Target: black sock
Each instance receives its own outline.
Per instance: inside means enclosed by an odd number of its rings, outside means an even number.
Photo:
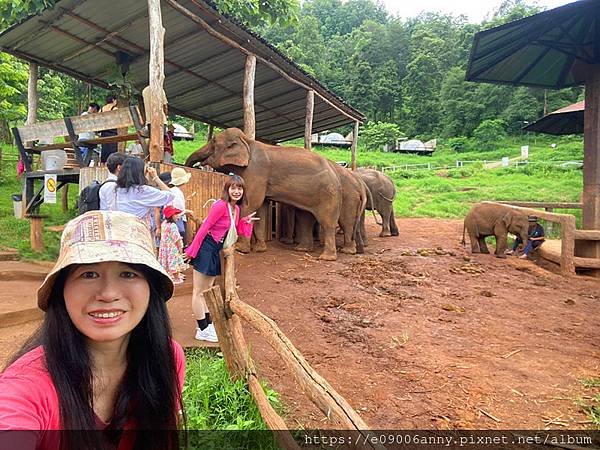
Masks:
[[[198,327],[202,330],[206,329],[208,327],[209,323],[206,318],[199,320],[197,320]]]
[[[213,323],[210,316],[210,313],[206,313],[205,316],[205,321],[206,319],[208,324],[212,324]]]

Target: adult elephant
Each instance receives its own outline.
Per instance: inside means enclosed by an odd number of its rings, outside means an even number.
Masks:
[[[378,212],[382,219],[382,230],[379,235],[380,237],[399,236],[398,228],[395,221],[393,206],[393,202],[396,196],[396,189],[394,184],[390,177],[379,171],[373,169],[359,168],[356,172],[366,184],[371,193],[371,197],[368,198],[366,209]]]
[[[483,202],[473,206],[467,215],[464,220],[463,236],[462,243],[465,244],[465,229],[468,234],[470,239],[472,253],[489,253],[484,239],[488,236],[495,236],[496,240],[496,249],[495,253],[497,258],[506,258],[505,252],[507,247],[507,233],[510,232],[521,237],[526,246],[528,238],[528,216],[512,206],[494,203]]]
[[[248,214],[258,209],[266,198],[285,203],[310,212],[320,224],[324,237],[324,249],[319,258],[326,260],[336,260],[335,232],[340,213],[342,199],[339,176],[334,172],[326,159],[315,153],[302,148],[269,145],[249,138],[239,128],[228,128],[211,139],[206,145],[189,156],[186,162],[187,167],[197,164],[208,165],[221,172],[233,172],[243,177],[246,183],[247,205],[242,207],[241,215]],[[257,236],[257,240],[262,240],[264,245],[264,236]]]

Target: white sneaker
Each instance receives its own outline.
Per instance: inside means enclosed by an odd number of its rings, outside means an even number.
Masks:
[[[195,339],[201,341],[213,342],[214,343],[218,342],[218,339],[215,332],[213,327],[211,332],[210,328],[212,325],[211,323],[206,329],[202,330],[201,331],[198,327],[196,332]]]
[[[213,323],[210,323],[206,329],[205,331],[208,331],[213,339],[214,339],[214,342],[218,342],[218,337],[216,333],[216,330]]]

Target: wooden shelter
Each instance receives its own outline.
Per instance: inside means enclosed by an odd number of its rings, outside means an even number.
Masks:
[[[306,148],[310,148],[311,133],[354,123],[353,161],[354,165],[359,123],[366,118],[260,37],[235,21],[219,13],[209,0],[150,0],[143,2],[136,0],[59,0],[55,5],[38,15],[32,16],[0,33],[0,50],[37,65],[47,67],[104,88],[110,88],[109,81],[116,71],[120,71],[140,91],[149,84],[151,91],[151,119],[150,160],[157,163],[163,159],[160,113],[160,89],[164,88],[171,112],[223,128],[238,127],[251,137],[274,143],[304,136]],[[59,181],[76,182],[71,176]],[[25,204],[30,204],[29,188]]]

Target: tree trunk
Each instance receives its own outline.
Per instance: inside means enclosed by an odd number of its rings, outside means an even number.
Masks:
[[[34,124],[37,120],[38,99],[38,95],[37,84],[39,74],[38,67],[37,63],[30,63],[29,69],[28,92],[28,101],[27,120],[26,124],[30,125]]]
[[[151,126],[150,135],[150,162],[162,162],[164,158],[164,140],[162,112],[163,104],[163,98],[162,94],[164,79],[164,50],[163,46],[165,30],[162,24],[162,20],[160,0],[148,0],[149,25],[150,35],[149,85],[150,87],[150,122]]]

